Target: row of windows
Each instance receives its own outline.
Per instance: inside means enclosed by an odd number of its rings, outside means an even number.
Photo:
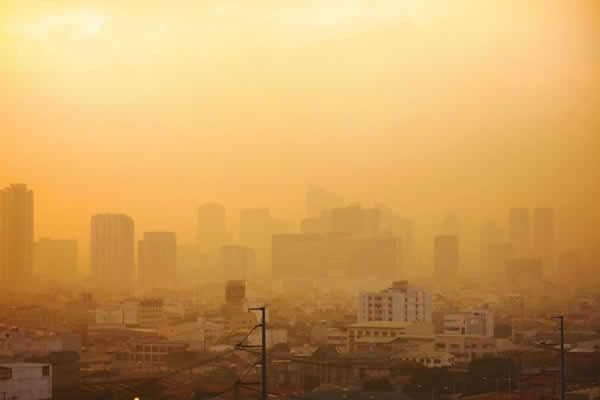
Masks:
[[[176,350],[176,346],[160,345],[139,345],[139,344],[135,346],[135,351],[138,352],[150,352],[165,353],[172,352]]]
[[[134,361],[155,362],[159,362],[166,361],[166,355],[160,354],[151,354],[117,353],[116,355],[116,359],[122,361]]]

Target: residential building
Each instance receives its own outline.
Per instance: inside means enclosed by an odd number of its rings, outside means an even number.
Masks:
[[[475,309],[469,312],[452,313],[444,316],[444,334],[449,335],[472,335],[493,337],[495,324],[494,319],[494,311],[487,309]]]
[[[33,192],[24,184],[14,184],[0,191],[0,287],[5,291],[25,288],[30,286],[25,282],[30,282],[32,276],[34,244],[34,225]]]
[[[120,214],[101,214],[91,217],[91,274],[93,283],[97,289],[103,292],[117,293],[122,294],[132,292],[135,273],[134,252],[134,223],[131,217]]]
[[[48,400],[52,399],[52,368],[50,364],[40,363],[6,363],[0,365],[0,395],[4,399],[33,400]]]
[[[416,352],[403,352],[392,356],[393,361],[394,360],[413,361],[422,365],[428,368],[446,368],[454,366],[455,362],[455,356],[448,352],[430,351],[418,351]]]
[[[455,279],[457,275],[459,264],[459,259],[458,236],[436,236],[434,243],[434,276],[441,282]]]
[[[147,329],[156,329],[160,326],[163,321],[163,300],[156,298],[147,298],[139,301],[138,306],[138,314],[137,318],[139,327]]]
[[[162,289],[171,289],[175,287],[176,277],[177,251],[176,234],[173,232],[145,232],[142,240],[138,242],[138,284],[144,289],[149,290],[161,288]]]
[[[167,356],[171,353],[183,351],[188,348],[188,344],[176,341],[171,341],[159,339],[152,340],[143,338],[130,341],[126,350],[115,352],[113,363],[116,368],[158,368],[165,367],[167,362]]]
[[[434,347],[436,351],[447,352],[453,355],[457,364],[467,364],[474,360],[486,357],[494,357],[497,355],[496,346],[496,340],[494,337],[480,336],[454,335],[436,335]]]
[[[386,340],[399,337],[415,336],[418,337],[431,337],[434,333],[434,328],[432,324],[423,322],[408,322],[386,321],[371,321],[367,322],[360,322],[347,326],[347,351],[352,352],[357,351],[362,343],[368,344],[377,342],[381,339]]]
[[[409,285],[407,281],[395,281],[390,288],[377,292],[361,292],[359,296],[358,317],[358,322],[379,321],[410,322],[420,321],[432,323],[432,299],[431,294],[420,287]]]
[[[62,240],[46,238],[41,238],[35,243],[34,260],[34,274],[45,285],[64,288],[73,286],[77,282],[78,254],[78,248],[77,241],[73,240]]]

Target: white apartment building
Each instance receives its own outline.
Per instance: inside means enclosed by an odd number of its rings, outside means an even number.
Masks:
[[[494,320],[494,312],[487,309],[475,309],[470,312],[452,313],[444,316],[444,334],[449,335],[474,335],[490,337],[494,336],[495,323]]]
[[[49,364],[29,363],[8,363],[6,364],[0,364],[0,399],[37,400],[50,400],[52,397],[52,369]]]
[[[380,321],[409,322],[421,321],[430,323],[432,320],[432,297],[430,293],[419,287],[408,285],[408,281],[398,281],[393,283],[392,287],[378,292],[361,292],[359,297],[358,318],[358,322]]]

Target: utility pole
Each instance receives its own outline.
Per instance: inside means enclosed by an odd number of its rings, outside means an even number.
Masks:
[[[566,383],[565,362],[564,339],[564,316],[557,316],[551,318],[556,319],[560,321],[560,382],[561,400],[565,400],[566,394]]]
[[[261,367],[262,371],[261,375],[262,377],[261,381],[262,391],[262,400],[267,400],[268,395],[267,376],[267,358],[266,351],[267,347],[266,336],[266,306],[251,308],[247,309],[250,311],[261,311],[262,320],[260,325],[261,327],[262,338],[261,351]]]

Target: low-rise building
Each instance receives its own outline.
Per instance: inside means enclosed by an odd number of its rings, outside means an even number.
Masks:
[[[140,368],[158,368],[166,366],[167,358],[168,354],[175,352],[183,351],[188,348],[188,344],[176,341],[139,339],[129,343],[126,349],[121,350],[114,353],[113,365],[117,368],[129,368],[133,367]]]
[[[422,365],[428,368],[435,368],[452,367],[455,363],[455,356],[447,352],[427,351],[425,352],[404,352],[393,355],[391,359],[396,360],[413,361]]]
[[[444,334],[451,335],[475,335],[492,337],[494,334],[495,323],[494,322],[494,312],[488,309],[482,309],[475,309],[469,312],[465,312],[446,314],[444,317]]]
[[[0,364],[0,398],[4,399],[33,400],[50,400],[52,397],[52,369],[50,364],[36,363],[10,363],[6,364]]]
[[[452,335],[437,335],[435,339],[434,349],[438,351],[451,353],[455,358],[456,364],[467,364],[476,359],[487,357],[495,357],[497,354],[496,343],[496,339],[492,337],[480,336]]]
[[[425,337],[434,335],[434,328],[432,324],[423,322],[401,322],[379,321],[373,321],[369,322],[360,322],[347,326],[347,351],[353,352],[363,345],[358,343],[373,343],[386,338],[390,339],[405,336],[412,336]]]

